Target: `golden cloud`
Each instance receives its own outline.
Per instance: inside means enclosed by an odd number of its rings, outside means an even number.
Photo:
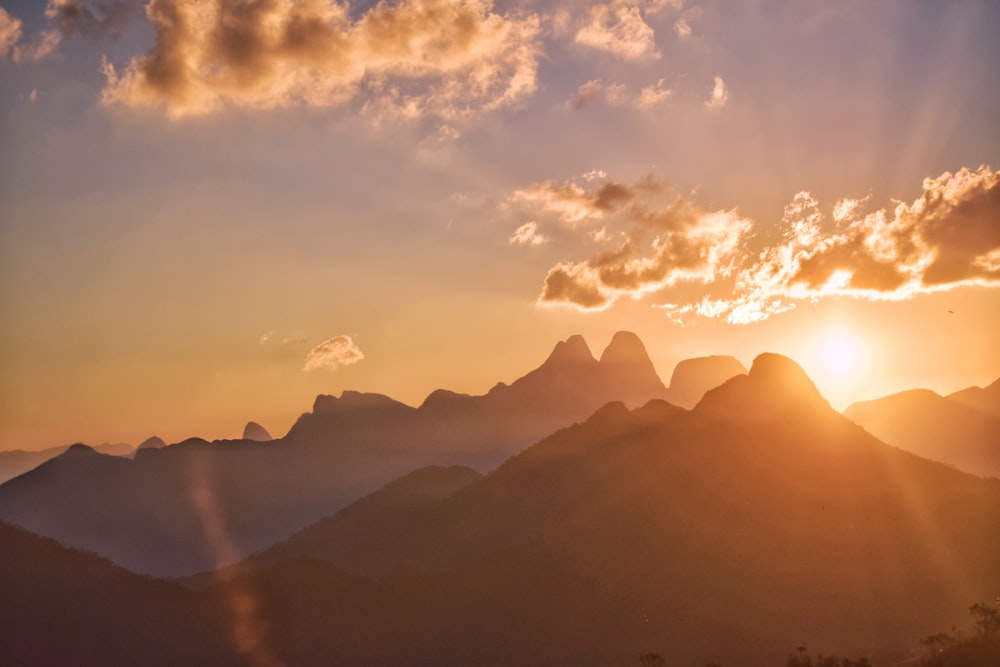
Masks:
[[[349,16],[347,3],[334,0],[152,0],[145,11],[156,30],[156,41],[150,52],[132,59],[122,73],[106,63],[105,103],[132,106],[162,106],[171,117],[212,113],[228,108],[271,109],[296,105],[332,107],[360,100],[363,111],[413,116],[433,115],[450,118],[516,105],[536,89],[538,17],[531,14],[494,14],[491,0],[411,0],[380,2],[355,21]]]
[[[0,7],[0,58],[4,58],[13,51],[15,44],[20,40],[22,29],[22,22],[18,19],[12,16],[2,7]]]
[[[922,194],[911,204],[897,202],[892,210],[883,209],[860,216],[856,213],[864,200],[842,200],[833,205],[833,229],[825,228],[818,202],[807,193],[800,193],[786,209],[782,222],[783,242],[763,249],[755,261],[738,272],[730,297],[706,297],[698,303],[667,306],[668,313],[674,317],[695,314],[708,317],[723,317],[734,324],[759,321],[794,307],[796,301],[841,296],[874,300],[904,300],[923,293],[942,291],[965,285],[1000,287],[1000,174],[983,165],[975,171],[967,168],[924,180]]]
[[[606,52],[623,59],[631,60],[655,59],[661,57],[656,48],[654,30],[643,20],[638,4],[619,1],[599,4],[590,8],[589,21],[575,33],[575,41],[580,44]]]
[[[319,369],[335,370],[340,367],[354,364],[364,359],[364,355],[349,335],[340,335],[329,339],[312,348],[305,358],[304,371]]]
[[[624,223],[630,229],[620,234],[610,234],[606,226],[586,232],[586,237],[606,247],[588,259],[576,262],[561,262],[549,270],[538,303],[545,305],[563,305],[585,310],[602,310],[623,296],[635,298],[682,283],[709,284],[732,273],[743,242],[753,225],[734,211],[706,212],[684,199],[677,199],[667,205],[654,205],[653,200],[666,191],[666,185],[656,178],[648,177],[630,185],[607,181],[585,188],[573,182],[557,185],[551,182],[536,184],[515,193],[514,198],[556,214],[560,220],[575,227],[617,213],[616,224]],[[613,239],[622,239],[614,247],[606,248]]]

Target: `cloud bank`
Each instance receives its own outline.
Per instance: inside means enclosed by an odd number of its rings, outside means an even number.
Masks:
[[[620,238],[607,233],[606,227],[586,232],[602,248],[586,260],[560,262],[548,270],[538,304],[567,306],[585,311],[606,309],[621,297],[639,298],[683,284],[703,286],[701,299],[659,306],[674,320],[684,323],[693,317],[723,318],[737,324],[756,322],[795,307],[796,302],[837,296],[873,300],[899,300],[965,285],[1000,287],[1000,173],[983,166],[924,179],[921,195],[911,203],[894,202],[894,206],[863,214],[867,200],[843,199],[831,205],[829,216],[808,192],[800,192],[786,208],[779,226],[780,241],[752,253],[749,248],[756,225],[733,210],[706,211],[681,197],[666,206],[653,205],[652,197],[663,192],[666,185],[651,178],[631,186],[607,181],[589,189],[573,182],[563,184],[539,183],[514,193],[512,199],[552,215],[575,231],[613,217],[616,224],[629,226]]]
[[[106,63],[105,103],[129,106],[162,106],[171,117],[207,114],[228,108],[271,109],[293,106],[332,107],[358,102],[364,111],[415,117],[429,115],[450,118],[517,105],[536,89],[539,17],[525,13],[496,14],[491,0],[409,0],[380,2],[356,19],[351,18],[348,3],[335,0],[152,0],[145,10],[156,31],[156,43],[148,53],[132,59],[122,72]]]
[[[364,359],[364,355],[360,349],[354,342],[350,336],[340,335],[329,339],[314,347],[306,356],[303,371],[319,369],[335,370],[340,367],[354,364]]]

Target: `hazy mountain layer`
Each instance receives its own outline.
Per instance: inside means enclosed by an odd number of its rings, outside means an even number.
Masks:
[[[410,471],[426,465],[465,465],[486,471],[560,427],[585,419],[607,401],[618,400],[634,406],[667,394],[636,335],[620,331],[597,361],[579,335],[559,343],[543,365],[509,385],[499,384],[484,396],[467,396],[444,391],[433,392],[418,409],[381,395],[346,392],[340,397],[318,396],[312,411],[303,415],[284,438],[267,442],[190,440],[167,447],[139,449],[133,461],[119,460],[82,450],[68,453],[0,487],[0,518],[105,556],[135,571],[164,575],[184,575],[221,566],[261,549]]]
[[[68,445],[34,451],[22,450],[8,450],[0,451],[0,484],[8,480],[25,473],[35,468],[39,465],[65,452],[69,447]],[[96,451],[115,456],[125,456],[130,454],[134,451],[132,446],[125,444],[105,444],[95,447]]]
[[[879,399],[852,404],[843,414],[883,441],[928,458],[947,463],[967,472],[982,476],[1000,477],[1000,380],[986,389],[974,387],[943,397],[929,390],[918,389],[899,393]]]

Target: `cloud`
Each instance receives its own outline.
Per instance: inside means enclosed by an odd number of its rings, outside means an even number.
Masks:
[[[669,89],[665,87],[664,79],[660,78],[655,84],[644,87],[635,100],[635,106],[644,109],[653,107],[658,105],[667,99],[671,93]]]
[[[632,184],[603,180],[584,187],[572,181],[564,184],[545,182],[532,185],[515,192],[512,198],[540,213],[554,213],[559,221],[575,229],[594,221],[604,221],[600,228],[580,230],[591,241],[602,248],[585,261],[561,261],[548,271],[538,302],[543,305],[562,305],[584,310],[603,310],[623,296],[635,298],[682,283],[709,284],[732,273],[741,254],[742,244],[753,225],[733,210],[708,212],[681,197],[666,203],[659,202],[669,190],[665,182],[650,175]],[[608,219],[615,225],[627,230],[609,231]]]
[[[603,91],[603,86],[600,80],[592,80],[580,86],[577,92],[577,96],[572,106],[577,109],[583,109],[594,99],[602,95]]]
[[[808,192],[799,193],[786,208],[781,224],[783,242],[767,247],[737,274],[729,296],[707,297],[695,304],[672,304],[666,308],[671,316],[697,315],[725,319],[733,323],[748,323],[762,320],[795,307],[796,301],[842,296],[871,300],[905,300],[917,295],[971,285],[1000,288],[1000,174],[983,165],[975,171],[965,168],[924,180],[922,194],[910,204],[897,201],[891,210],[884,208],[861,216],[857,211],[866,200],[839,200],[832,208],[833,228],[827,226],[818,202]]]
[[[522,225],[517,229],[509,240],[509,245],[534,246],[548,242],[548,238],[538,232],[538,226],[537,222],[531,221]]]
[[[0,58],[10,57],[15,63],[30,62],[41,60],[54,52],[61,40],[61,34],[56,31],[43,31],[31,42],[26,43],[22,40],[23,34],[23,25],[21,20],[9,14],[4,8],[0,6]]]
[[[539,18],[531,13],[493,13],[491,0],[407,0],[379,3],[353,19],[346,2],[335,0],[272,0],[264,3],[241,0],[151,0],[145,11],[156,30],[156,41],[149,53],[133,58],[120,74],[111,64],[106,64],[105,103],[129,106],[162,106],[171,117],[219,112],[227,108],[272,109],[292,106],[335,107],[357,102],[361,112],[399,116],[457,118],[519,104],[536,89]]]
[[[705,106],[710,109],[719,109],[725,106],[728,100],[728,88],[723,79],[719,76],[715,76],[713,89],[709,99],[705,102]]]
[[[671,91],[665,84],[665,79],[661,78],[653,84],[643,87],[638,94],[631,94],[626,85],[619,83],[612,83],[605,86],[599,79],[591,80],[579,87],[575,98],[571,99],[567,104],[570,109],[580,110],[601,99],[614,106],[630,106],[641,110],[650,109],[661,104],[669,98]]]
[[[0,58],[6,58],[13,50],[15,45],[20,39],[22,32],[22,22],[18,19],[12,16],[2,7],[0,7]]]
[[[18,63],[23,62],[32,62],[41,60],[53,53],[58,46],[61,40],[61,34],[56,31],[42,31],[36,39],[29,43],[15,45],[13,49],[13,60]]]
[[[118,30],[132,20],[142,15],[140,0],[102,0],[95,2],[89,2],[85,0],[49,0],[45,12],[47,17],[57,23],[63,35],[77,34],[116,35]]]
[[[661,210],[643,212],[639,206],[632,212],[637,224],[617,248],[599,253],[584,261],[561,263],[548,272],[538,303],[545,305],[558,304],[586,310],[604,309],[622,296],[637,298],[682,283],[710,284],[731,274],[740,255],[742,244],[753,224],[733,210],[705,212],[683,199],[679,199]],[[651,243],[642,243],[651,234],[656,234]]]
[[[364,355],[349,335],[340,335],[329,339],[313,348],[306,356],[303,371],[318,369],[335,370],[340,367],[354,364],[364,359]]]
[[[636,60],[655,59],[661,57],[656,48],[654,30],[644,21],[637,3],[619,1],[598,4],[590,8],[588,22],[576,32],[575,41],[580,44],[609,53],[624,60]]]
[[[605,181],[595,188],[588,189],[572,181],[560,184],[551,181],[547,181],[516,190],[510,197],[511,202],[523,204],[556,214],[563,223],[573,225],[589,218],[600,218],[612,212],[622,204],[632,199],[634,195],[632,191],[626,184],[610,181]],[[599,172],[589,172],[585,178]]]

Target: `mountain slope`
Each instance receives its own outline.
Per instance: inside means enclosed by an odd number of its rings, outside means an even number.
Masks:
[[[403,474],[427,465],[465,465],[486,471],[561,426],[582,420],[608,401],[621,400],[635,406],[666,392],[637,337],[619,332],[598,361],[579,335],[559,343],[543,364],[510,385],[500,384],[481,397],[436,391],[417,409],[381,395],[344,392],[340,397],[318,396],[311,412],[303,415],[284,438],[267,442],[191,440],[158,449],[139,449],[133,461],[96,457],[69,456],[0,487],[0,518],[69,544],[99,553],[135,571],[161,575],[185,575],[225,565],[256,551],[333,512]]]
[[[308,553],[311,576],[299,582],[303,561],[267,558],[262,569],[247,568],[239,576],[262,591],[262,606],[273,619],[276,651],[290,662],[308,664],[323,655],[342,664],[430,662],[440,664],[630,664],[641,651],[655,650],[678,664],[778,665],[799,642],[824,652],[898,660],[927,632],[963,622],[968,604],[1000,591],[1000,481],[979,479],[883,444],[832,410],[798,366],[775,355],[762,355],[750,371],[710,393],[689,413],[657,400],[631,412],[621,404],[609,404],[584,423],[564,429],[505,463],[491,474],[418,511],[371,518],[360,544],[357,527],[336,516],[311,528],[305,551],[297,551],[297,535],[281,547],[289,557]],[[338,588],[333,596],[310,584],[328,570],[381,577],[361,593]],[[346,627],[331,633],[323,623],[292,624],[289,619],[316,619],[318,607],[343,619]]]
[[[976,475],[1000,477],[1000,418],[970,405],[989,406],[989,394],[983,389],[977,391],[965,390],[946,398],[928,390],[910,390],[875,400],[851,404],[844,415],[884,441],[930,459],[944,462]]]
[[[1000,378],[984,388],[976,386],[967,388],[948,395],[947,398],[996,417],[1000,419]]]
[[[228,643],[229,633],[218,610],[204,597],[197,596],[177,585],[134,575],[96,556],[72,550],[18,528],[0,523],[0,635],[0,663],[7,665],[164,665],[241,665]]]
[[[65,452],[70,446],[59,446],[36,451],[22,450],[10,450],[0,451],[0,484],[31,470],[43,463]],[[104,444],[96,447],[96,451],[115,456],[125,456],[130,454],[135,450],[128,444]]]

